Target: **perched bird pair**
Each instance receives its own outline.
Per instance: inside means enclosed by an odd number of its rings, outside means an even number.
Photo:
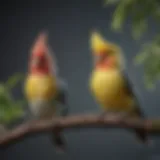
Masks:
[[[93,55],[94,63],[94,67],[90,79],[90,88],[93,95],[99,104],[103,107],[104,111],[115,112],[125,112],[127,115],[132,116],[143,117],[143,114],[140,109],[138,101],[132,90],[132,85],[129,84],[127,76],[124,71],[124,63],[122,55],[119,47],[118,46],[107,41],[100,35],[98,33],[94,32],[91,37],[91,48]],[[56,65],[55,58],[51,55],[49,47],[47,41],[47,35],[43,33],[40,34],[33,47],[31,51],[28,74],[26,79],[25,88],[25,92],[32,114],[39,119],[49,119],[56,115],[57,109],[60,109],[59,105],[63,106],[60,111],[61,114],[65,116],[68,112],[67,91],[66,87],[66,83],[59,78]],[[55,144],[58,149],[65,150],[65,142],[62,136],[59,131],[53,133],[52,137]],[[138,138],[143,142],[148,142],[147,134],[144,130],[136,129],[135,131]]]

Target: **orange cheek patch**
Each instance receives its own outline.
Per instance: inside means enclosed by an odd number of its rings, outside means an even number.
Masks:
[[[100,62],[96,64],[96,68],[107,69],[115,67],[116,63],[116,59],[113,57],[109,57],[107,58],[103,61]]]
[[[108,57],[105,61],[104,63],[107,65],[111,66],[115,64],[115,62],[116,62],[114,57]]]

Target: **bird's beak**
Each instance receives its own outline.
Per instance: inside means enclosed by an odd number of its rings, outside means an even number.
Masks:
[[[96,62],[98,62],[102,60],[102,56],[100,55],[95,55],[95,57],[94,58]]]
[[[106,54],[101,52],[99,54],[95,54],[94,59],[95,63],[97,63],[101,62],[106,58]]]

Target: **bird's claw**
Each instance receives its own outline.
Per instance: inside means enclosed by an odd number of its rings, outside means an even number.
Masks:
[[[103,120],[104,120],[105,116],[108,114],[109,115],[109,119],[112,119],[117,121],[118,120],[122,120],[128,117],[129,115],[125,112],[105,112],[107,111],[103,112],[100,116],[100,119]]]
[[[110,113],[106,111],[104,113],[103,111],[100,115],[100,120],[102,120],[103,121],[106,115]]]

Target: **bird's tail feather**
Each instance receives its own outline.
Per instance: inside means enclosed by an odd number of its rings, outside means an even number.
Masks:
[[[135,132],[138,139],[143,143],[148,143],[148,139],[149,141],[148,137],[148,133],[143,129],[135,129]],[[138,117],[145,118],[144,115],[140,109],[140,107],[136,107],[135,112],[134,110],[134,115]]]
[[[64,138],[61,134],[60,132],[56,132],[52,133],[51,137],[52,135],[51,139],[52,137],[52,142],[53,142],[57,150],[57,151],[64,152],[65,152],[66,147],[65,149],[66,145],[65,144],[65,139]]]
[[[146,132],[142,130],[138,129],[135,129],[136,135],[139,140],[143,143],[147,143],[148,141],[148,136]]]

